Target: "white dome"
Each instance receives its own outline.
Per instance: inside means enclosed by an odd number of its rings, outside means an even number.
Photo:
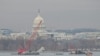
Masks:
[[[39,12],[36,18],[35,18],[33,22],[33,27],[32,25],[33,29],[32,32],[34,32],[34,30],[36,27],[40,27],[39,28],[37,31],[40,37],[41,36],[45,34],[41,34],[46,32],[44,23],[44,19],[39,15]],[[38,25],[40,22],[42,23],[39,25]],[[41,21],[42,21],[43,22],[41,22]]]
[[[33,23],[35,24],[39,24],[40,22],[41,20],[43,24],[44,21],[43,18],[39,15],[34,19]]]

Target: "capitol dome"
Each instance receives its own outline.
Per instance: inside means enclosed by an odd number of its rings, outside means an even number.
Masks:
[[[41,22],[41,23],[38,30],[38,32],[44,32],[45,31],[44,19],[40,16],[39,12],[38,15],[35,17],[35,19],[33,20],[33,29],[35,29],[38,25]],[[42,22],[41,21],[42,21]],[[33,31],[34,31],[34,30]]]
[[[38,24],[39,24],[41,20],[43,24],[44,22],[43,18],[39,15],[34,19],[33,23],[37,25]]]

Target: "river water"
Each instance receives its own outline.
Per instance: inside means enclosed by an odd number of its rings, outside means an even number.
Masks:
[[[51,52],[53,53],[49,52],[45,53],[40,53],[40,55],[13,55],[11,54],[15,52],[0,52],[0,56],[87,56],[84,54],[77,54],[79,55],[71,54],[67,53],[69,52],[64,52],[63,55],[56,55],[56,52]],[[100,56],[100,52],[93,52],[93,55],[91,56]]]

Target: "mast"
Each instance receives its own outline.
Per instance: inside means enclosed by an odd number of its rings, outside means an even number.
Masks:
[[[38,16],[40,16],[40,9],[38,9],[37,14],[38,12]]]

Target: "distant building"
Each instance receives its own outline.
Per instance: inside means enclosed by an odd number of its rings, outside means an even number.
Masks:
[[[40,21],[42,21],[42,22],[39,29],[38,29],[37,33],[37,37],[39,37],[43,39],[46,39],[51,38],[57,40],[69,40],[74,37],[71,35],[66,35],[66,33],[62,32],[61,33],[55,32],[48,32],[46,29],[46,27],[44,23],[44,19],[41,17],[39,13],[38,13],[37,17],[34,19],[33,24],[33,29],[36,28]],[[35,30],[31,31],[34,32],[34,31]]]
[[[29,39],[30,38],[30,34],[31,36],[33,31],[34,33],[34,29],[37,28],[37,27],[41,20],[42,22],[40,25],[38,30],[37,31],[37,35],[35,37],[37,38],[46,39],[50,38],[56,40],[69,40],[73,38],[73,35],[64,33],[65,32],[54,32],[50,31],[52,32],[46,30],[46,27],[44,23],[44,19],[40,16],[40,12],[38,12],[38,14],[34,20],[33,21],[32,31],[31,34],[23,33],[15,33],[8,29],[1,29],[0,32],[0,34],[1,32],[0,39],[4,38],[2,39],[14,39],[12,40],[21,39]],[[8,37],[8,35],[9,35],[9,36]]]
[[[47,39],[47,33],[46,28],[44,23],[44,19],[40,16],[40,12],[38,12],[38,14],[36,18],[35,18],[33,22],[33,27],[32,25],[33,29],[32,27],[32,32],[34,32],[34,29],[37,28],[37,27],[40,22],[41,20],[42,22],[39,27],[38,31],[37,29],[37,33],[36,37],[40,37],[46,39]]]
[[[77,33],[75,36],[75,38],[84,39],[99,39],[100,35],[100,32],[84,32],[80,33]]]
[[[8,29],[0,29],[0,34],[5,35],[10,35],[12,32],[12,30]]]
[[[29,37],[30,35],[26,33],[11,33],[10,37],[11,36],[10,38],[14,40],[19,39],[29,39]]]

